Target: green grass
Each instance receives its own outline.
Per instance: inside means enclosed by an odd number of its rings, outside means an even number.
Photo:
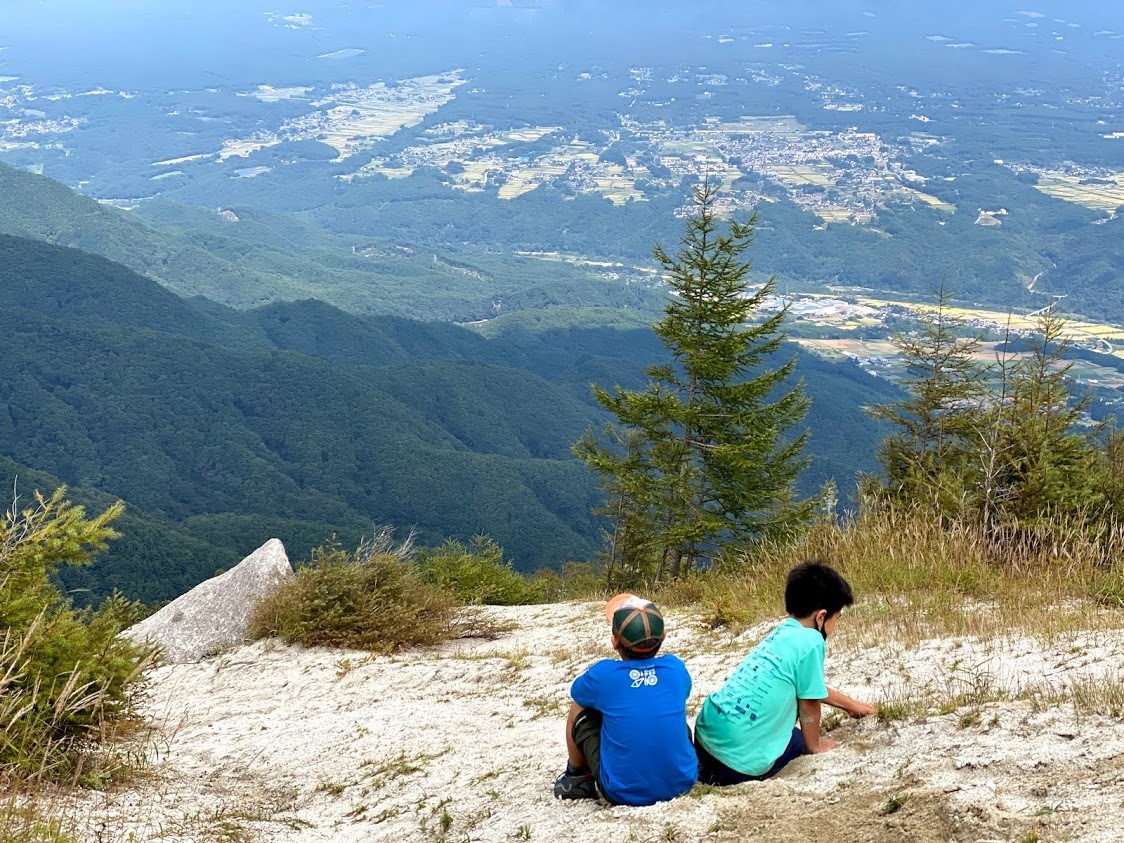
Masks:
[[[886,723],[901,720],[908,718],[911,712],[909,706],[904,703],[896,702],[883,702],[878,704],[877,708],[876,717],[878,721]]]
[[[416,556],[419,573],[424,580],[451,592],[467,605],[516,605],[542,602],[546,584],[531,581],[512,569],[511,562],[504,560],[502,548],[492,540],[483,536],[476,536],[468,546],[454,540],[448,540],[436,548],[419,551]]]
[[[884,816],[893,814],[897,812],[904,806],[908,799],[908,794],[896,794],[888,799],[883,805],[880,812]]]
[[[0,806],[0,843],[73,843],[75,838],[64,831],[61,821],[45,818],[34,805],[18,805],[14,799],[10,799],[7,805]]]

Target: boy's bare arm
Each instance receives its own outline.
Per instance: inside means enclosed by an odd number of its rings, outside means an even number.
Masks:
[[[815,700],[798,699],[798,715],[807,754],[815,754],[828,751],[839,746],[836,741],[822,737],[820,733],[821,715],[821,701]]]
[[[853,718],[860,718],[876,713],[876,708],[869,704],[858,701],[829,687],[828,695],[824,701],[829,705],[843,711]]]

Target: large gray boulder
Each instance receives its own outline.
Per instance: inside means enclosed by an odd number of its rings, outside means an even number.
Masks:
[[[256,602],[274,590],[284,579],[294,574],[282,542],[272,538],[231,570],[202,583],[139,623],[126,630],[121,634],[138,642],[159,645],[163,651],[165,663],[195,662],[224,648],[244,643],[249,619]]]

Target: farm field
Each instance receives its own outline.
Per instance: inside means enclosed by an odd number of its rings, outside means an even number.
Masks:
[[[795,342],[808,351],[826,359],[840,361],[846,359],[858,360],[887,370],[891,379],[896,379],[894,372],[900,370],[899,353],[893,343],[885,340],[823,339],[796,338]],[[1077,380],[1090,385],[1111,389],[1124,389],[1124,373],[1083,360],[1074,360],[1069,373]],[[974,357],[982,364],[994,364],[1001,355],[998,342],[981,343]],[[1025,354],[1011,354],[1006,356],[1009,362],[1029,356]]]
[[[780,166],[769,169],[769,174],[786,185],[793,186],[811,184],[826,188],[835,185],[832,168],[828,165],[795,165],[793,166]]]
[[[906,194],[917,200],[948,213],[956,213],[956,206],[941,200],[936,197],[914,188],[907,187],[903,187],[902,190]]]
[[[318,140],[336,149],[341,159],[349,158],[378,140],[415,125],[453,99],[456,88],[464,83],[459,70],[403,80],[392,87],[380,82],[362,88],[353,84],[336,86],[330,95],[311,103],[312,108],[321,109],[282,123],[276,131],[258,131],[246,137],[225,139],[217,153],[185,156],[154,163],[159,166],[181,162],[214,159],[221,163],[236,157],[248,157],[258,151],[287,141]],[[277,102],[303,98],[312,88],[297,86],[283,88],[261,85],[249,95],[265,102]]]
[[[849,358],[864,360],[879,357],[891,358],[897,355],[897,350],[893,343],[887,340],[821,339],[795,338],[795,342],[807,350],[827,359],[838,360]]]
[[[409,148],[394,158],[375,157],[356,171],[339,177],[346,181],[381,174],[391,179],[409,177],[420,165],[444,169],[454,163],[462,166],[463,170],[454,179],[453,186],[477,193],[486,186],[488,171],[501,172],[509,165],[507,159],[492,154],[479,159],[472,157],[480,150],[489,150],[513,144],[534,142],[549,134],[559,131],[559,127],[539,126],[495,133],[486,133],[482,127],[473,127],[442,125],[431,130],[440,135],[453,134],[454,138]],[[501,198],[513,198],[509,195]]]
[[[659,270],[650,266],[640,266],[613,261],[593,260],[578,255],[574,255],[553,251],[515,251],[516,255],[533,258],[539,260],[562,263],[606,269],[628,270],[647,275],[655,276],[659,274]]]
[[[405,80],[392,89],[382,82],[365,88],[349,88],[332,97],[313,104],[319,107],[332,102],[339,103],[321,115],[317,114],[321,140],[339,151],[341,158],[349,158],[374,139],[390,136],[405,128],[414,126],[452,99],[455,88],[464,83],[457,72],[449,74],[436,74]]]
[[[700,131],[711,131],[730,134],[766,132],[777,134],[786,134],[795,136],[807,129],[794,115],[778,115],[776,116],[742,116],[738,121],[712,124]]]
[[[1036,317],[1029,314],[1020,314],[977,308],[947,307],[946,311],[956,318],[970,324],[978,324],[992,329],[1003,330],[1009,326],[1012,332],[1032,332],[1037,324]],[[1104,352],[1124,357],[1124,347],[1117,349],[1114,344],[1124,344],[1124,327],[1075,319],[1066,321],[1067,338],[1076,343],[1100,344]],[[930,305],[858,296],[857,301],[872,307],[891,305],[920,313],[931,312],[935,309]]]
[[[1038,190],[1053,197],[1078,204],[1091,209],[1109,212],[1115,212],[1119,207],[1124,206],[1124,174],[1117,173],[1108,178],[1094,180],[1075,175],[1057,172],[1050,172],[1041,174],[1036,186]]]
[[[272,103],[295,99],[303,99],[313,88],[305,86],[276,87],[262,84],[250,95],[263,102]]]
[[[832,294],[804,294],[790,304],[790,318],[841,331],[852,332],[850,336],[830,338],[792,338],[796,342],[809,351],[827,359],[835,360],[854,359],[895,380],[900,374],[899,352],[891,340],[879,337],[868,340],[854,334],[862,329],[880,325],[889,310],[911,312],[917,315],[933,312],[934,306],[861,296],[844,301]],[[1075,319],[1065,322],[1067,340],[1079,347],[1124,359],[1124,327]],[[946,313],[968,325],[996,332],[1009,328],[1014,335],[1027,335],[1036,331],[1037,323],[1034,314],[1009,314],[986,309],[948,307]],[[1071,363],[1071,376],[1088,385],[1112,389],[1124,389],[1124,373],[1111,366],[1104,366],[1085,359],[1073,359]],[[1001,354],[999,341],[981,342],[975,358],[985,364],[994,363]],[[1010,360],[1021,355],[1010,355]]]
[[[235,157],[247,158],[256,152],[269,147],[278,145],[282,142],[281,138],[271,133],[260,133],[249,138],[233,139],[224,140],[220,151],[214,156],[217,161],[221,163]],[[188,156],[197,160],[197,156]],[[209,154],[203,158],[210,158]]]
[[[206,159],[212,156],[204,152],[203,154],[190,155],[152,163],[152,166],[156,167],[165,166],[173,166],[185,163]]]

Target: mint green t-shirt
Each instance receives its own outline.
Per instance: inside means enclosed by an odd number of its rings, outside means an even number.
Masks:
[[[825,643],[820,631],[805,627],[792,617],[780,624],[747,655],[723,687],[706,698],[696,720],[696,740],[714,757],[732,769],[748,775],[761,775],[768,771],[786,749],[796,722],[798,699],[821,700],[827,696],[824,674]]]

